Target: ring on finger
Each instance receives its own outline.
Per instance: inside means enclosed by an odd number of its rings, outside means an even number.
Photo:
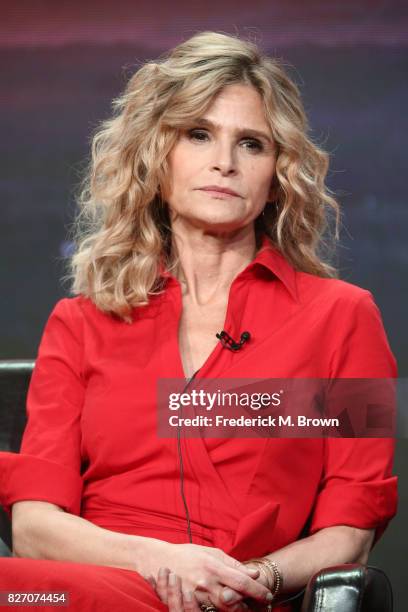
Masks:
[[[202,611],[203,612],[218,612],[218,610],[211,601],[207,601],[200,604],[200,608]]]

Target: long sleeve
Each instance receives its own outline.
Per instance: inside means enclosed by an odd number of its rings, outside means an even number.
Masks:
[[[394,439],[388,438],[341,438],[326,439],[324,467],[321,483],[312,518],[311,532],[334,525],[344,524],[361,528],[375,528],[377,540],[396,511],[397,503],[397,478],[392,475],[392,468],[394,449]],[[343,340],[333,355],[331,363],[331,378],[397,378],[397,369],[395,359],[388,344],[380,313],[370,292],[362,291],[360,299],[349,305],[343,323]]]
[[[84,385],[82,371],[81,311],[73,300],[64,298],[57,303],[50,315],[44,329],[27,396],[27,414],[28,418],[19,453],[6,452],[0,453],[0,502],[10,516],[12,503],[23,500],[36,500],[47,501],[59,505],[72,513],[79,514],[82,488],[80,445],[81,440],[80,419],[84,396]]]

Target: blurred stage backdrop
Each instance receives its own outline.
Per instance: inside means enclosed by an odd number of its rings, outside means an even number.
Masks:
[[[407,147],[408,107],[408,3],[382,0],[333,1],[231,0],[214,3],[157,0],[153,2],[88,0],[83,2],[14,0],[1,1],[0,47],[1,87],[0,107],[1,299],[0,358],[34,358],[44,323],[56,301],[68,293],[60,279],[64,271],[63,257],[71,250],[66,231],[75,211],[74,195],[88,151],[90,135],[100,120],[110,115],[110,104],[138,63],[154,57],[200,30],[217,30],[254,39],[268,52],[285,60],[302,93],[314,138],[331,153],[332,162],[328,182],[343,206],[343,226],[338,259],[343,279],[371,290],[379,306],[393,351],[398,359],[401,378],[408,375],[407,317],[408,269]],[[407,483],[400,482],[401,512],[373,553],[371,562],[384,568],[392,580],[396,597],[396,610],[407,610],[403,543],[406,539]],[[399,441],[395,470],[404,478],[406,474],[407,440]]]

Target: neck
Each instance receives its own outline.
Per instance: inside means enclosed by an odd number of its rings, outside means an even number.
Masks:
[[[178,259],[178,265],[175,274],[182,286],[183,296],[188,298],[193,303],[198,306],[206,305],[222,298],[228,291],[233,280],[255,257],[257,250],[256,237],[253,225],[252,226],[247,228],[243,228],[233,233],[217,233],[195,228],[194,231],[182,231],[181,227],[173,228],[172,241],[172,248]]]

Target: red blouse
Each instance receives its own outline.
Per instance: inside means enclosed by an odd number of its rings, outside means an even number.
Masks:
[[[180,491],[177,440],[156,437],[156,384],[158,378],[184,378],[178,343],[178,326],[182,308],[181,288],[177,280],[168,273],[165,292],[152,298],[148,306],[135,308],[132,325],[103,313],[86,297],[63,298],[56,305],[45,326],[27,398],[28,421],[19,453],[0,452],[0,502],[9,513],[12,503],[27,499],[49,501],[106,529],[154,537],[173,542],[188,542],[186,518]],[[378,536],[396,511],[397,479],[392,475],[393,439],[327,439],[235,438],[181,439],[184,464],[184,489],[190,515],[192,536],[195,543],[218,547],[241,560],[270,553],[297,539],[307,525],[309,533],[338,524],[377,529]],[[232,281],[224,329],[235,339],[245,330],[251,330],[251,340],[240,352],[230,352],[218,344],[199,371],[197,377],[220,378],[309,378],[396,378],[396,362],[390,350],[378,310],[369,291],[340,280],[322,278],[294,270],[265,237],[256,258]]]

